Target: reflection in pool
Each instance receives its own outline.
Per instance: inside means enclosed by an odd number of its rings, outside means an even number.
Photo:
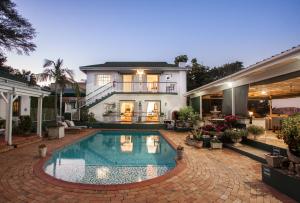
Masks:
[[[162,175],[168,171],[175,167],[175,160],[176,152],[157,131],[152,132],[108,131],[103,131],[75,143],[55,152],[45,165],[44,169],[46,173],[56,178],[71,182],[94,184],[119,184],[137,182],[144,180],[153,178]]]

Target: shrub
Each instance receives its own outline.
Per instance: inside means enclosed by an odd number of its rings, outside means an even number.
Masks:
[[[246,137],[248,133],[246,129],[227,129],[226,131],[225,129],[224,136],[230,138],[234,140],[235,139],[239,139],[243,137]]]
[[[252,125],[247,128],[248,132],[253,134],[254,135],[260,135],[264,133],[264,128],[260,126]]]
[[[193,121],[193,122],[197,120],[198,118],[199,120],[199,118],[198,114],[196,114],[191,106],[187,106],[182,108],[181,108],[178,113],[178,116],[179,120],[184,121]]]
[[[203,128],[204,131],[216,131],[216,128],[212,125],[205,125]]]
[[[283,139],[284,141],[288,146],[291,151],[297,153],[297,155],[300,155],[300,115],[294,115],[296,116],[291,116],[283,120],[282,125],[282,129]]]
[[[30,116],[20,116],[20,121],[18,126],[21,132],[25,133],[26,134],[30,133],[32,129],[32,121]]]
[[[95,115],[95,114],[91,112],[91,113],[88,114],[88,122],[91,123],[96,122]]]
[[[225,122],[230,128],[235,127],[236,123],[237,125],[237,120],[238,120],[236,116],[232,115],[227,115],[229,116],[225,116]]]

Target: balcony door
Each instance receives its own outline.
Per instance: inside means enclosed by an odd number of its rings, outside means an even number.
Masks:
[[[123,92],[132,92],[132,84],[133,80],[132,82],[133,79],[132,75],[123,75]]]
[[[158,85],[159,79],[159,75],[147,75],[147,88],[148,92],[158,92]]]

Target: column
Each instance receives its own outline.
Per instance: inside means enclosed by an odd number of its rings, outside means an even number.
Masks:
[[[37,135],[40,137],[42,137],[42,110],[43,96],[42,96],[38,98],[38,103],[37,118]]]
[[[8,101],[7,105],[6,122],[6,128],[5,141],[9,144],[7,145],[12,145],[12,118],[13,102],[13,94],[11,93],[7,93],[7,101]]]
[[[200,95],[199,98],[199,107],[200,105],[199,110],[199,115],[201,121],[203,118],[202,104],[202,95]]]
[[[234,87],[231,88],[231,94],[232,92],[231,97],[231,102],[232,106],[231,104],[232,110],[232,115],[235,115],[235,94]]]

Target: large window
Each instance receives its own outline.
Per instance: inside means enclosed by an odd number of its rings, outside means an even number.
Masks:
[[[103,86],[108,83],[111,82],[111,76],[109,75],[99,74],[97,75],[96,76],[96,85],[101,86]]]

